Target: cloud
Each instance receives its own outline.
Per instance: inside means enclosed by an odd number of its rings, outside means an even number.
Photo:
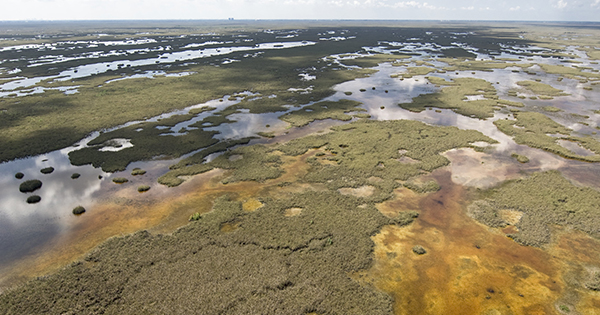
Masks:
[[[594,3],[591,4],[591,7],[595,7],[600,5],[600,0],[595,0]]]
[[[554,5],[552,5],[556,8],[560,9],[564,9],[568,4],[569,3],[562,0],[560,0]]]
[[[390,7],[395,8],[411,8],[426,9],[431,10],[442,9],[446,9],[443,7],[437,7],[433,5],[431,5],[426,2],[422,3],[415,1],[403,1],[401,2],[397,2],[391,5]]]
[[[512,7],[508,9],[511,11],[519,11],[520,10],[520,6],[515,6],[517,7]]]
[[[460,9],[465,10],[474,10],[474,6],[471,6],[467,7],[463,7]]]

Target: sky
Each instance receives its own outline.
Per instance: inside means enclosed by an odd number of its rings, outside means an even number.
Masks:
[[[388,0],[0,0],[0,21],[21,20],[135,20],[158,19],[225,19],[229,18],[242,19],[367,19],[420,20],[516,20],[539,21],[591,21],[600,22],[600,0],[455,0],[451,1],[437,0],[412,0],[408,1]]]

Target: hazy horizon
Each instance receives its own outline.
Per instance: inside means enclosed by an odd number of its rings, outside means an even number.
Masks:
[[[180,0],[166,1],[152,0],[143,2],[139,0],[89,0],[85,1],[63,0],[24,0],[18,2],[4,1],[0,21],[72,21],[95,20],[225,20],[232,18],[239,20],[431,20],[464,21],[527,21],[584,22],[600,22],[600,0],[538,0],[524,1],[458,0],[451,3],[440,0],[418,1],[374,0],[330,0],[326,1],[306,0],[228,0],[224,1],[208,0]]]

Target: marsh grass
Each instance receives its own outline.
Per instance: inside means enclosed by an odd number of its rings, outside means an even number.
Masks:
[[[224,196],[216,199],[212,211],[201,216],[200,224],[190,224],[169,235],[155,235],[145,231],[109,239],[83,259],[50,276],[39,278],[16,290],[6,290],[0,297],[0,312],[37,314],[49,309],[58,313],[70,311],[76,313],[88,312],[129,314],[136,313],[142,308],[151,313],[159,313],[165,308],[178,313],[196,312],[200,307],[205,314],[248,314],[257,309],[265,310],[273,308],[273,301],[277,301],[277,309],[284,314],[304,313],[308,310],[323,314],[392,314],[392,299],[386,294],[354,281],[348,274],[370,268],[373,263],[373,242],[370,238],[386,224],[408,224],[414,220],[414,213],[404,213],[395,219],[386,218],[372,204],[362,208],[360,199],[333,192],[306,192],[279,199],[268,199],[262,208],[252,212],[243,211],[241,203]],[[233,233],[221,233],[220,229],[226,222],[237,222],[241,225]],[[285,208],[302,207],[302,215],[285,218]],[[72,294],[79,290],[85,290],[86,294]],[[110,303],[118,299],[124,303]],[[235,309],[230,305],[235,300]],[[147,303],[150,299],[158,303]]]
[[[536,173],[524,179],[510,181],[497,188],[485,192],[485,199],[476,202],[471,205],[469,211],[477,214],[472,216],[485,224],[495,227],[505,226],[506,222],[502,220],[498,214],[499,210],[510,209],[525,213],[516,226],[520,231],[509,236],[522,245],[541,246],[551,241],[551,231],[550,226],[555,224],[576,229],[589,234],[596,238],[600,237],[597,227],[600,223],[600,192],[590,188],[575,186],[555,171],[541,173]]]
[[[526,156],[515,153],[513,153],[512,152],[511,157],[515,158],[518,162],[522,163],[526,163],[529,162],[529,158]]]
[[[527,145],[534,148],[539,148],[566,158],[575,159],[590,162],[600,162],[600,143],[592,137],[584,137],[570,136],[571,130],[556,122],[543,114],[535,112],[514,112],[515,120],[498,120],[494,121],[494,125],[501,131],[506,134],[513,137],[516,143]],[[559,140],[566,140],[574,142],[587,149],[595,153],[594,155],[584,156],[575,153],[562,146],[557,141]],[[552,137],[548,134],[558,134],[563,135],[560,137]]]
[[[344,121],[350,121],[354,116],[346,114],[352,112],[363,112],[367,110],[358,107],[363,103],[355,101],[343,99],[335,102],[327,101],[318,102],[312,105],[306,106],[299,110],[290,112],[278,118],[287,122],[296,127],[304,126],[316,120],[333,119]]]
[[[450,109],[459,114],[471,117],[476,117],[482,119],[493,117],[494,113],[498,107],[502,107],[508,101],[499,101],[495,89],[490,82],[482,79],[470,78],[457,78],[450,82],[438,78],[430,77],[426,78],[431,82],[438,85],[446,85],[441,91],[431,94],[423,94],[414,98],[411,103],[402,103],[398,105],[405,109],[415,112],[420,112],[430,107]],[[481,100],[466,101],[466,95],[479,95],[484,94],[485,99]]]
[[[571,94],[565,93],[561,89],[557,89],[547,84],[535,81],[520,81],[515,84],[523,87],[532,92],[540,96],[546,96],[546,99],[550,98],[554,96],[566,96]]]

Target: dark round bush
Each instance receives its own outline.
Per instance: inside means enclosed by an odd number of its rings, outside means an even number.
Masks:
[[[37,202],[41,201],[41,197],[37,195],[31,195],[33,196],[29,196],[26,201],[28,201],[26,202],[30,204],[39,203]]]
[[[75,207],[72,211],[73,214],[75,215],[79,215],[85,212],[86,211],[84,207],[80,206]]]
[[[128,181],[129,180],[123,177],[117,177],[112,179],[113,182],[119,184],[127,183]]]
[[[19,190],[24,193],[32,192],[42,187],[42,182],[39,180],[35,179],[33,180],[28,180],[20,184]]]
[[[80,177],[81,175],[78,173],[73,173],[71,176],[72,179],[76,179]]]
[[[54,168],[52,167],[47,167],[40,170],[40,172],[44,174],[49,174],[53,172],[54,170]]]
[[[25,175],[21,172],[19,172],[15,174],[15,178],[20,179],[22,179],[24,176]]]
[[[149,190],[150,190],[151,187],[147,185],[142,185],[137,188],[138,190],[138,192],[145,192]]]

